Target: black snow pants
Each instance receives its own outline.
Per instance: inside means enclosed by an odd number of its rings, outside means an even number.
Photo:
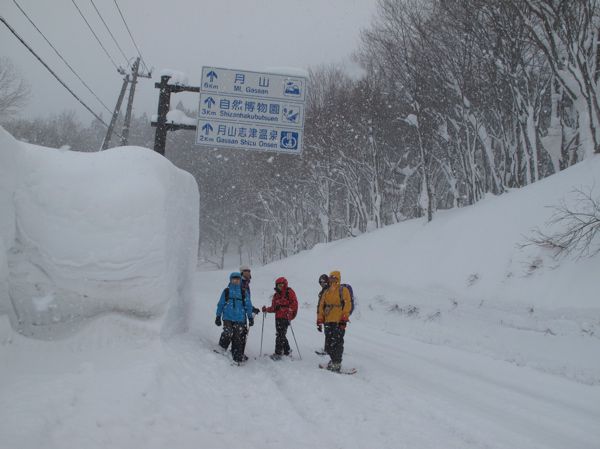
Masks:
[[[325,345],[324,350],[330,357],[332,363],[341,363],[343,354],[345,329],[341,329],[338,323],[325,323]]]
[[[219,345],[226,350],[230,342],[232,346],[232,357],[235,362],[243,362],[246,339],[248,333],[248,329],[245,324],[245,322],[236,322],[228,320],[223,320],[223,330],[219,341]]]
[[[282,355],[282,354],[289,355],[290,353],[290,346],[286,336],[287,330],[290,323],[287,319],[276,318],[276,335],[275,350],[275,354]]]

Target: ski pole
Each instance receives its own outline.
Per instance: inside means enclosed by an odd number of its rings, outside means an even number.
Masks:
[[[264,332],[264,325],[266,314],[266,312],[263,312],[263,316],[261,332],[261,338],[260,349],[260,353],[259,357],[262,357],[263,338]]]
[[[300,360],[302,360],[298,345],[292,325],[290,320],[290,328],[295,342],[299,357]]]

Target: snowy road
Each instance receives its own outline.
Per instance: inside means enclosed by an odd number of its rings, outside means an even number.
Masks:
[[[341,376],[315,368],[324,359],[313,352],[322,345],[323,335],[315,331],[312,310],[303,309],[293,327],[303,355],[302,360],[274,362],[259,356],[261,317],[251,331],[247,348],[250,360],[245,367],[232,367],[228,359],[212,351],[220,331],[212,322],[215,287],[200,295],[192,321],[194,331],[164,342],[146,326],[125,318],[103,317],[75,338],[54,342],[32,341],[12,334],[3,321],[0,336],[0,358],[4,367],[0,373],[0,448],[76,447],[97,448],[199,448],[387,448],[594,449],[600,448],[600,388],[477,354],[439,345],[432,345],[381,330],[367,320],[354,320],[347,332],[345,364],[359,368],[355,376]],[[264,352],[270,353],[275,339],[271,315],[265,323]],[[203,285],[216,285],[217,274],[200,275]]]

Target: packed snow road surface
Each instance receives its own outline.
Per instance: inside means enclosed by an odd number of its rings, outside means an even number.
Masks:
[[[293,324],[303,360],[299,360],[291,332],[287,332],[296,360],[273,361],[267,357],[259,357],[262,315],[250,332],[247,349],[250,360],[242,367],[232,366],[229,359],[213,352],[221,329],[213,325],[216,299],[224,273],[199,273],[199,293],[191,321],[191,331],[164,341],[153,323],[144,323],[125,317],[107,316],[97,319],[78,335],[52,343],[27,339],[13,333],[4,317],[0,326],[0,446],[8,448],[64,448],[68,447],[155,448],[305,448],[309,447],[358,448],[464,449],[469,448],[510,449],[598,449],[600,440],[600,387],[473,352],[438,344],[430,344],[384,330],[369,315],[354,319],[348,328],[344,366],[359,368],[354,376],[342,376],[318,369],[317,364],[327,359],[314,353],[323,344],[323,335],[315,330],[313,308],[302,309]],[[272,353],[274,342],[274,322],[271,314],[265,321],[263,352]],[[253,291],[255,306],[268,290],[265,281],[263,290],[259,282]],[[408,325],[405,318],[397,326]]]

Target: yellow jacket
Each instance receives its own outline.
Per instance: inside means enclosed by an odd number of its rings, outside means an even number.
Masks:
[[[342,296],[343,295],[344,306],[342,310],[342,302],[340,296],[340,292],[341,276],[339,271],[332,271],[330,274],[330,286],[323,294],[319,303],[317,314],[317,323],[330,323],[335,322],[348,321],[351,307],[351,299],[350,294],[347,288],[343,288]]]

